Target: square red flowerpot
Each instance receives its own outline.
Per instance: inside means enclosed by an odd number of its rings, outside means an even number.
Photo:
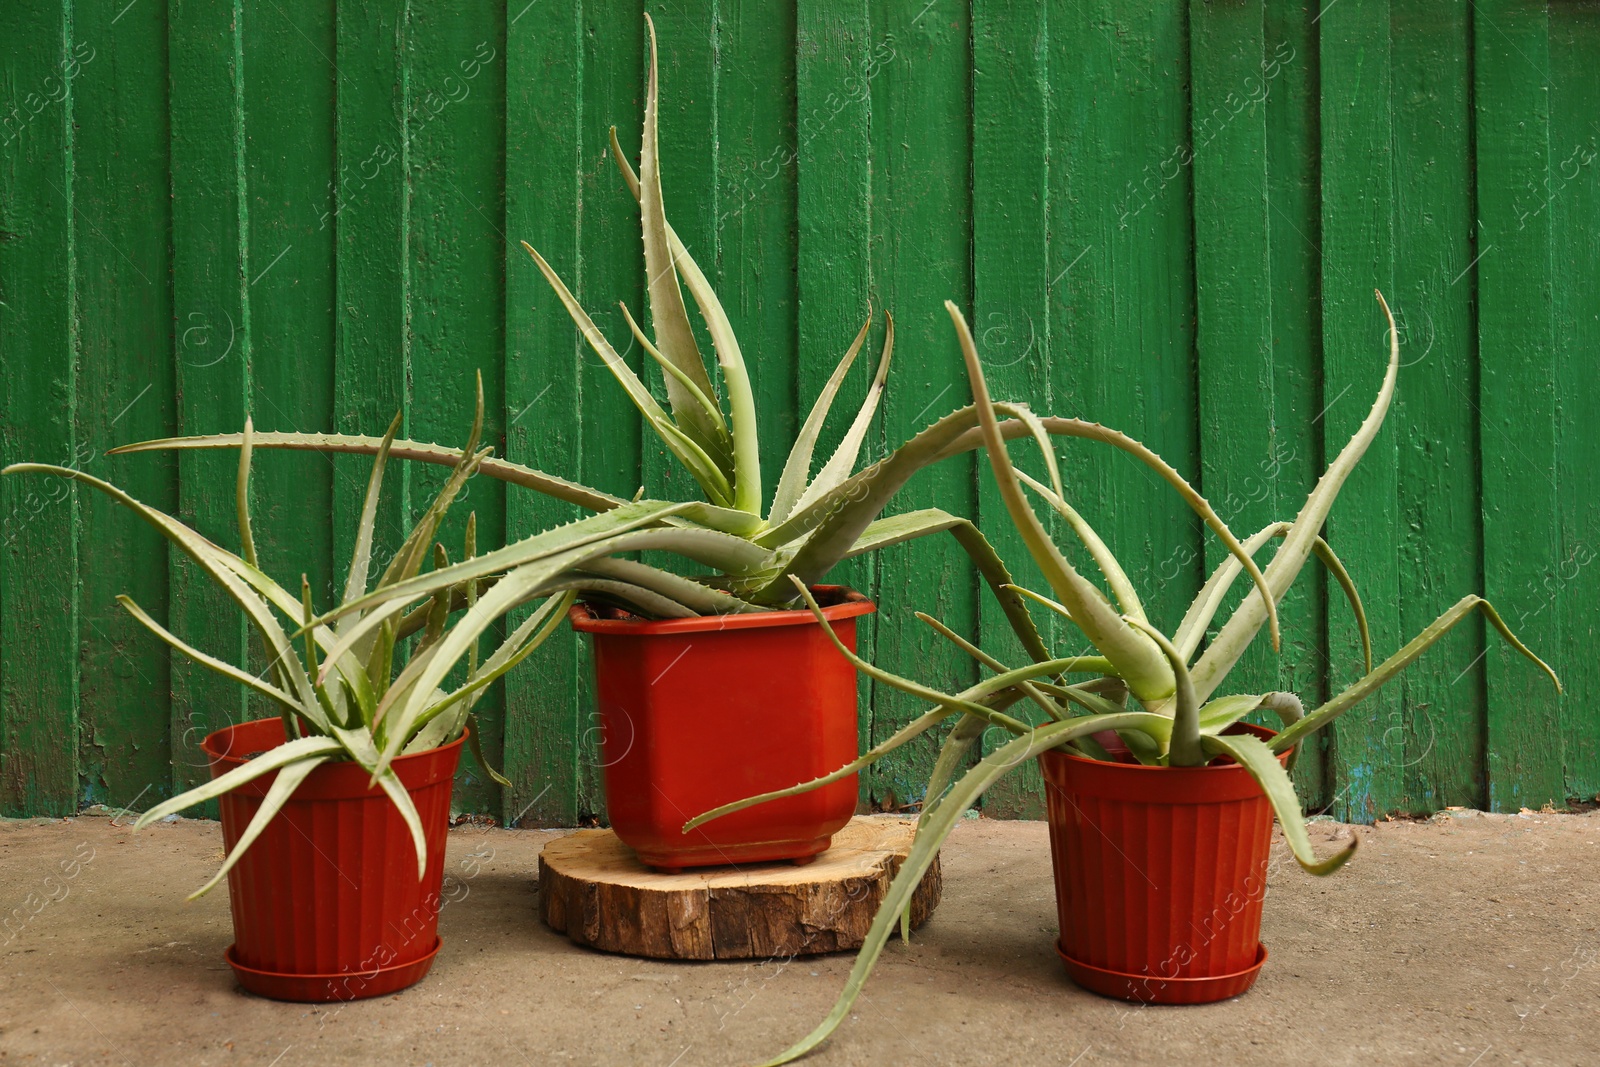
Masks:
[[[722,804],[817,779],[851,762],[857,755],[857,683],[855,670],[828,638],[809,609],[645,622],[612,610],[579,604],[569,611],[574,629],[592,636],[607,810],[612,829],[648,865],[662,869],[807,859],[827,849],[832,835],[856,813],[857,783],[855,774],[809,792],[744,809],[683,834],[684,822]],[[847,648],[855,649],[857,618],[876,609],[865,596],[841,587],[820,586],[815,590],[829,624]]]

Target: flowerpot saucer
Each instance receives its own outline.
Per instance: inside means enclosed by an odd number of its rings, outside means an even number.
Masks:
[[[442,940],[436,939],[432,949],[419,959],[373,969],[333,974],[286,974],[259,970],[245,966],[236,959],[234,946],[230,945],[224,955],[242,987],[250,992],[273,999],[297,1002],[340,1002],[381,996],[404,989],[421,980],[431,967]]]
[[[1229,974],[1209,976],[1164,978],[1147,974],[1131,974],[1096,967],[1074,959],[1065,952],[1058,941],[1055,948],[1073,981],[1084,989],[1106,997],[1150,1004],[1181,1005],[1210,1003],[1238,996],[1251,988],[1268,955],[1264,944],[1258,944],[1256,958],[1248,968]]]

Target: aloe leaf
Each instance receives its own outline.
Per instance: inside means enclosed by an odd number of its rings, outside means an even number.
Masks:
[[[487,458],[483,461],[479,472],[489,477],[528,488],[593,511],[604,511],[626,502],[621,498],[502,459]],[[253,434],[253,448],[375,456],[382,445],[381,438],[358,435],[270,432]],[[185,451],[239,448],[242,444],[242,434],[218,434],[155,439],[121,446],[108,451],[108,455],[167,450]],[[405,440],[394,440],[390,452],[391,458],[450,466],[457,465],[461,451],[446,446]]]
[[[417,878],[420,883],[427,875],[427,847],[425,833],[418,813],[411,797],[392,769],[385,766],[379,770],[376,783],[388,796],[395,806],[409,830],[417,860]]]
[[[985,445],[975,404],[939,419],[885,458],[859,472],[782,522],[754,536],[757,542],[769,548],[805,541],[788,569],[812,585],[851,550],[855,541],[910,477],[929,465]],[[1115,430],[1078,419],[1047,417],[1040,420],[1049,433],[1102,443],[1128,453],[1167,482],[1218,537],[1230,554],[1241,557],[1247,572],[1259,588],[1266,588],[1261,573],[1214,510],[1173,468],[1148,448]],[[1013,418],[999,424],[1000,435],[1007,440],[1029,435],[1030,429]],[[1268,616],[1276,636],[1275,605]]]
[[[624,302],[619,302],[619,307],[630,330],[638,344],[657,364],[664,374],[674,379],[685,390],[713,424],[718,432],[711,442],[720,446],[719,455],[731,460],[731,455],[725,455],[729,446],[726,425],[719,405],[706,395],[694,381],[660,351],[641,329]]]
[[[1195,598],[1176,631],[1173,640],[1187,663],[1192,658],[1233,582],[1241,571],[1238,560],[1231,557],[1221,563]],[[1312,551],[1340,586],[1354,614],[1363,649],[1365,670],[1371,671],[1372,659],[1370,632],[1363,603],[1352,579],[1342,562],[1323,538],[1319,536],[1314,539]],[[1277,522],[1268,525],[1243,543],[1244,551],[1253,556],[1268,539],[1287,536],[1291,523]]]
[[[294,762],[313,756],[334,754],[342,750],[339,742],[328,736],[315,736],[290,740],[255,757],[221,775],[154,806],[142,813],[134,823],[134,829],[141,829],[159,820],[205,801],[217,798],[246,783]]]
[[[319,766],[327,762],[328,756],[310,756],[283,766],[263,797],[260,806],[239,838],[228,852],[222,866],[207,883],[188,896],[187,900],[195,900],[207,893],[225,878],[227,874],[281,810],[304,780]]]
[[[604,578],[609,578],[645,588],[688,607],[701,616],[761,612],[767,609],[720,590],[710,588],[701,583],[643,563],[619,558],[606,557],[584,563],[585,572]]]
[[[621,606],[645,618],[664,619],[697,618],[700,614],[687,606],[654,590],[627,582],[601,577],[582,571],[576,573],[569,579],[545,588],[551,591],[557,588],[582,590],[592,600]]]
[[[886,314],[886,335],[878,367],[861,406],[851,424],[830,458],[804,491],[795,507],[804,507],[822,494],[834,488],[851,475],[885,389],[894,346],[894,323],[892,315]]]
[[[1016,474],[1021,481],[1045,499],[1065,521],[1085,546],[1105,577],[1122,613],[1149,621],[1134,587],[1112,552],[1088,522],[1057,493],[1022,471],[1017,469]]]
[[[825,384],[795,439],[780,477],[769,513],[769,521],[775,523],[787,518],[808,487],[811,463],[816,443],[824,426],[833,401],[865,341],[872,323],[870,309],[868,318]]]
[[[402,422],[402,413],[397,412],[380,443],[368,479],[342,602],[348,603],[364,593],[366,589],[378,508],[385,469],[395,436]],[[355,620],[348,615],[344,621],[346,625]]]
[[[541,532],[500,549],[465,560],[444,571],[429,572],[376,590],[342,605],[317,622],[324,623],[333,618],[355,612],[369,612],[380,604],[409,603],[431,595],[439,588],[490,576],[609,538],[621,533],[645,527],[681,510],[683,506],[657,501],[638,501]],[[358,631],[374,624],[370,616],[339,636],[339,645],[327,653],[331,657],[346,650],[358,636]],[[762,556],[761,551],[743,540],[706,531],[701,532],[747,548],[749,555]]]
[[[1273,743],[1274,750],[1282,752],[1307,735],[1319,729],[1384,685],[1475,610],[1479,611],[1512,647],[1545,672],[1558,692],[1562,691],[1560,680],[1552,669],[1517,638],[1488,601],[1476,595],[1468,595],[1444,612],[1415,638],[1360,680],[1276,736]]]
[[[1003,774],[1044,750],[1103,729],[1136,728],[1154,716],[1143,713],[1125,713],[1107,720],[1097,716],[1049,724],[1000,746],[956,783],[939,807],[920,827],[908,856],[896,874],[878,910],[838,1000],[826,1018],[811,1033],[764,1066],[771,1067],[794,1060],[823,1042],[849,1013],[894,928],[896,922],[938,854],[941,845],[967,809]]]
[[[576,596],[576,592],[568,591],[562,595],[550,597],[514,630],[485,662],[479,672],[460,688],[449,694],[435,706],[429,708],[425,715],[436,714],[448,705],[474,696],[516,666],[543,643],[560,626]]]
[[[667,415],[629,365],[615,350],[548,262],[528,242],[521,242],[522,246],[532,258],[570,316],[578,327],[583,338],[611,372],[646,420],[667,419]]]
[[[657,72],[653,23],[650,28],[651,54],[640,175],[628,183],[640,202],[652,317],[656,323],[661,351],[691,375],[705,373],[689,324],[678,283],[679,274],[696,303],[710,335],[727,396],[734,460],[732,476],[736,508],[759,516],[762,502],[758,429],[754,394],[737,340],[719,299],[703,274],[665,218],[660,185],[657,121]],[[685,365],[671,347],[662,326],[665,318],[674,337],[680,332],[689,340],[684,349],[694,353],[694,366]],[[612,135],[613,153],[626,178],[632,175]],[[708,384],[705,393],[715,396]]]
[[[1176,686],[1171,699],[1173,725],[1169,751],[1169,765],[1175,767],[1198,767],[1207,761],[1202,750],[1198,702],[1190,675],[1177,650],[1166,636],[1146,622],[1127,616],[1130,624],[1141,630],[1157,644],[1167,660],[1175,676]]]
[[[1201,742],[1208,753],[1230,756],[1255,778],[1270,802],[1295,860],[1309,873],[1320,876],[1331,874],[1345,864],[1357,850],[1360,839],[1353,837],[1348,847],[1321,861],[1316,860],[1293,785],[1287,771],[1265,742],[1250,734],[1209,735]]]
[[[651,315],[660,351],[709,397],[714,391],[692,331],[674,263],[674,254],[667,233],[659,166],[657,57],[653,23],[646,14],[650,49],[641,158],[640,191],[644,257]],[[682,427],[703,442],[717,439],[718,427],[688,393],[669,377],[667,383],[669,401]],[[732,419],[735,438],[743,428],[737,406]],[[732,384],[727,382],[732,401]],[[732,481],[739,481],[737,470]]]
[[[298,714],[300,706],[290,695],[252,674],[207,654],[188,644],[166,629],[145,612],[128,596],[119,594],[115,599],[138,621],[167,644],[201,665],[266,697],[287,710]]]
[[[253,425],[251,418],[247,415],[242,436],[243,440],[236,479],[236,511],[241,543],[240,557],[252,566],[257,566],[249,502],[249,484],[253,449],[252,445]]]
[[[952,710],[970,713],[1016,733],[1025,733],[1030,729],[1027,724],[960,697],[948,695],[882,669],[858,656],[839,639],[809,590],[794,578],[794,583],[817,619],[823,631],[858,671],[901,691],[933,703],[938,703]]]
[[[942,744],[926,784],[917,824],[919,830],[934,814],[943,800],[952,778],[966,763],[970,753],[989,725],[978,717],[967,714],[960,718]]]
[[[490,451],[476,451],[482,434],[484,418],[484,398],[481,371],[476,377],[475,412],[468,440],[455,467],[421,518],[412,529],[377,583],[381,588],[412,577],[420,570],[438,529],[456,496]]]
[[[524,557],[513,562],[515,576],[532,567],[549,579],[564,570],[579,570],[588,562],[611,554],[655,549],[670,551],[735,576],[747,571],[758,572],[768,562],[768,554],[748,541],[709,530],[681,528],[651,528],[572,539],[567,546],[559,545],[525,550]],[[421,596],[430,595],[435,588],[473,577],[482,563],[497,554],[491,553],[444,570],[426,574],[387,591],[376,591],[365,599],[375,604],[390,597],[387,603],[372,607],[359,625],[340,638],[341,646],[360,639],[364,628],[379,625]],[[520,584],[517,596],[525,599],[534,595],[535,586]],[[505,576],[484,595],[494,594],[512,575]],[[591,523],[610,516],[591,516],[579,523]]]
[[[1235,694],[1211,700],[1199,709],[1200,730],[1204,733],[1219,733],[1261,706],[1264,698],[1258,694]]]
[[[470,643],[501,616],[540,592],[542,585],[561,569],[562,561],[558,559],[525,566],[506,576],[490,590],[452,626],[442,639],[428,650],[428,659],[414,675],[409,663],[401,678],[414,677],[404,693],[391,702],[385,740],[381,749],[377,770],[382,772],[401,750],[407,740],[425,721],[424,716],[435,703],[433,695]]]
[[[948,530],[987,583],[1027,653],[1037,661],[1052,658],[1022,600],[1012,589],[1010,572],[981,531],[970,521],[937,508],[930,508],[876,519],[865,527],[843,558],[848,558],[908,540]],[[779,583],[795,570],[792,562],[768,586],[756,595],[777,598]],[[783,601],[792,600],[786,592]]]
[[[1292,583],[1312,551],[1312,545],[1346,479],[1378,433],[1393,396],[1399,368],[1398,333],[1386,302],[1380,293],[1376,296],[1389,323],[1390,357],[1383,383],[1365,420],[1318,481],[1266,571],[1266,588],[1254,591],[1246,597],[1193,668],[1194,683],[1201,699],[1205,699],[1218,687],[1240,658],[1267,616]]]
[[[1077,622],[1070,610],[1059,602],[1036,591],[1019,586],[1013,585],[1012,590],[1017,594],[1043,606],[1075,626]],[[1107,666],[1108,671],[1113,669],[1108,659]]]
[[[957,647],[997,673],[1004,673],[1007,669],[1005,664],[986,653],[979,647],[955,632],[936,618],[919,611],[915,616]],[[1064,717],[1056,706],[1049,701],[1037,687],[1027,682],[1019,683],[1019,689],[1053,720],[1058,720]]]
[[[1261,697],[1259,706],[1265,710],[1269,710],[1277,714],[1283,727],[1290,727],[1305,717],[1304,707],[1299,697],[1291,692],[1278,691],[1265,694]]]
[[[728,506],[733,498],[734,490],[729,483],[726,475],[703,449],[691,438],[663,416],[651,421],[652,428],[688,471],[715,505]]]
[[[467,719],[467,728],[468,745],[475,759],[483,769],[496,784],[506,788],[513,788],[513,783],[499,771],[489,763],[485,755],[481,743],[480,734],[475,715],[468,714]]]

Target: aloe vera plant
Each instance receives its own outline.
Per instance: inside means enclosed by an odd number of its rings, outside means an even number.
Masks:
[[[555,591],[486,658],[480,660],[478,639],[450,643],[451,617],[472,612],[491,581],[442,584],[415,612],[387,617],[352,640],[345,640],[362,619],[359,610],[345,614],[337,627],[317,622],[309,584],[303,574],[298,593],[282,586],[258,567],[249,502],[249,483],[255,434],[246,419],[235,488],[240,553],[231,552],[176,519],[138,501],[112,485],[76,469],[43,464],[13,464],[0,474],[41,473],[72,479],[109,495],[155,528],[183,552],[240,607],[261,640],[271,680],[198,650],[168,630],[125,595],[116,599],[143,626],[194,661],[266,698],[281,712],[286,742],[217,777],[150,808],[137,819],[136,829],[276,771],[258,811],[216,874],[190,897],[198,897],[217,885],[315,769],[332,761],[352,761],[369,772],[403,817],[415,847],[419,880],[425,876],[427,855],[423,827],[411,798],[383,755],[425,751],[454,741],[473,724],[472,709],[490,684],[525,658],[554,631],[575,593]],[[454,499],[490,452],[478,447],[484,420],[480,380],[476,419],[452,472],[373,586],[379,591],[416,578],[427,560],[442,568],[449,561],[445,548],[433,540]],[[398,414],[375,451],[343,594],[345,605],[357,601],[368,591],[378,501],[399,418]],[[467,519],[462,556],[470,560],[477,555],[475,514]],[[446,673],[465,659],[465,682],[449,692],[439,686]],[[393,709],[415,699],[419,713],[402,719]],[[473,730],[470,742],[480,763],[484,759]],[[484,763],[496,780],[506,781]]]
[[[1555,672],[1517,639],[1486,599],[1468,594],[1383,663],[1373,668],[1364,613],[1352,580],[1319,533],[1343,484],[1378,432],[1395,389],[1399,363],[1398,337],[1387,305],[1378,294],[1389,323],[1389,363],[1383,382],[1367,418],[1316,484],[1294,521],[1272,523],[1243,543],[1247,558],[1277,537],[1282,543],[1256,586],[1207,643],[1206,633],[1243,566],[1236,556],[1225,560],[1209,578],[1170,637],[1153,626],[1117,559],[1065,498],[1058,479],[1048,486],[1016,470],[1008,454],[998,405],[991,400],[971,333],[955,304],[946,304],[960,341],[987,454],[1007,510],[1054,595],[1010,588],[1069,620],[1099,655],[1057,658],[1035,653],[1035,662],[1011,668],[926,616],[919,616],[995,673],[959,694],[943,693],[877,668],[835,641],[861,672],[933,704],[929,711],[854,762],[821,779],[724,806],[690,820],[686,830],[741,808],[811,789],[861,768],[942,723],[954,719],[930,778],[912,849],[890,887],[839,999],[822,1024],[771,1062],[786,1063],[819,1045],[848,1013],[912,893],[962,814],[1008,770],[1048,749],[1063,748],[1088,758],[1111,759],[1094,737],[1114,730],[1140,764],[1192,768],[1221,757],[1238,763],[1260,783],[1296,861],[1311,874],[1329,875],[1351,858],[1357,841],[1322,859],[1315,857],[1288,771],[1279,757],[1389,681],[1462,620],[1478,611],[1514,648],[1543,670],[1560,692]],[[1309,714],[1293,693],[1218,694],[1233,668],[1313,553],[1326,564],[1351,601],[1366,650],[1366,674]],[[1030,490],[1060,516],[1102,576],[1110,595],[1080,573],[1047,534],[1027,497]],[[1228,729],[1257,709],[1277,714],[1284,727],[1269,742]],[[967,754],[980,735],[996,725],[1013,738],[963,772]],[[1026,698],[1043,710],[1049,721],[1036,727],[1004,713],[1007,707]],[[1070,684],[1066,677],[1084,672],[1097,677]]]
[[[664,408],[577,301],[550,263],[524,245],[586,340],[622,386],[643,419],[695,481],[704,499],[689,501],[631,500],[502,459],[485,458],[477,472],[581,506],[599,514],[507,547],[504,552],[380,590],[340,611],[399,610],[394,598],[424,599],[442,586],[526,566],[532,568],[517,580],[523,595],[562,574],[585,585],[585,596],[619,603],[645,619],[781,609],[798,604],[791,577],[813,586],[843,559],[918,537],[950,531],[997,594],[1031,652],[1044,653],[1020,596],[1008,588],[1009,576],[983,536],[967,520],[936,507],[882,517],[896,492],[920,469],[981,445],[977,408],[968,406],[939,420],[883,459],[856,472],[859,453],[886,386],[894,339],[892,318],[866,395],[833,454],[817,467],[815,453],[824,424],[871,329],[871,314],[834,369],[800,429],[769,499],[760,468],[759,427],[749,369],[726,311],[701,270],[665,218],[659,157],[656,46],[652,25],[640,168],[635,174],[612,132],[609,144],[622,177],[639,203],[653,340],[623,306],[632,338],[663,374],[668,404]],[[1021,406],[1001,404],[1003,436],[1063,434],[1103,442],[1132,453],[1183,491],[1181,477],[1145,447],[1099,425],[1074,419],[1038,419]],[[364,435],[273,433],[254,435],[253,446],[373,454],[382,442]],[[620,556],[641,548],[663,549],[710,570],[693,580]],[[1187,498],[1259,586],[1263,578],[1240,544],[1199,496],[1188,490]],[[464,453],[438,445],[398,440],[388,446],[392,457],[454,466]],[[240,434],[146,441],[115,450],[240,448]],[[1167,663],[1148,642],[1129,638],[1126,654],[1142,659],[1155,688],[1171,693],[1174,684]],[[683,296],[685,287],[706,328],[715,354],[715,374],[708,373]]]

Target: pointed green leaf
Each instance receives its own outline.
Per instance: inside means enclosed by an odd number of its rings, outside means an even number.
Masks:
[[[811,462],[816,443],[824,426],[834,398],[865,341],[872,323],[870,309],[868,318],[838,364],[815,401],[793,444],[778,483],[769,515],[769,521],[777,523],[787,518],[808,487]]]

